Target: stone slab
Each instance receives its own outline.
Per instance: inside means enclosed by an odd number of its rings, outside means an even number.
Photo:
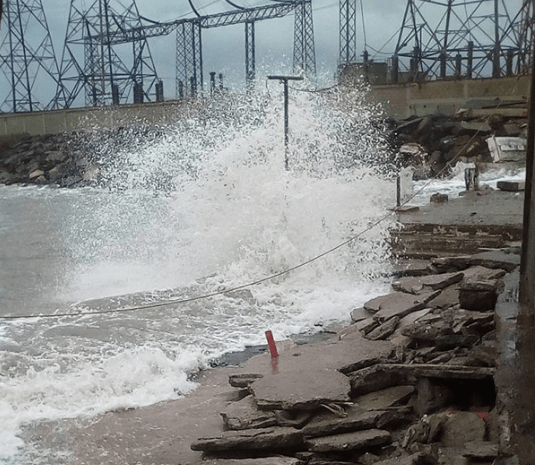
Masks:
[[[317,452],[334,452],[360,450],[370,447],[384,446],[391,443],[391,434],[387,431],[375,429],[370,430],[366,430],[318,438],[314,438],[306,440],[306,444],[310,450]]]
[[[364,308],[374,313],[373,318],[379,321],[385,321],[395,316],[403,317],[412,312],[422,309],[426,303],[439,295],[440,291],[428,292],[417,295],[408,294],[401,292],[397,292],[375,298],[364,304]]]
[[[519,181],[498,181],[497,184],[497,188],[504,191],[516,192],[525,190],[525,182]]]
[[[324,368],[320,370],[302,370],[295,372],[287,372],[261,378],[254,382],[250,387],[259,409],[264,410],[286,409],[313,410],[324,404],[349,402],[350,382],[348,377],[336,370]]]
[[[302,430],[304,436],[308,438],[325,436],[353,431],[363,430],[376,428],[378,423],[384,417],[386,412],[382,411],[368,411],[357,406],[353,405],[345,409],[347,417],[340,417],[329,411],[323,412],[312,419]]]
[[[459,282],[463,279],[464,275],[460,272],[455,273],[446,273],[435,275],[431,275],[419,277],[409,277],[401,278],[392,284],[393,289],[397,291],[418,295],[433,290],[440,290]]]
[[[485,441],[480,442],[474,441],[466,443],[462,455],[473,459],[482,460],[492,460],[496,458],[499,454],[499,444],[491,442]]]
[[[278,456],[264,458],[260,458],[230,459],[213,459],[203,460],[190,465],[298,465],[299,459],[292,457],[288,457],[280,455],[276,455]]]
[[[481,442],[485,439],[486,428],[485,421],[481,419],[478,415],[472,412],[454,412],[446,419],[442,425],[442,433],[439,441],[446,447],[457,447],[472,442]]]
[[[369,410],[383,410],[407,400],[415,391],[415,387],[411,385],[404,385],[402,386],[395,386],[378,391],[373,392],[356,397],[353,401],[362,409]]]
[[[303,436],[301,432],[291,427],[279,427],[277,428],[270,428],[239,431],[226,431],[215,437],[201,438],[191,444],[191,449],[195,451],[214,452],[219,452],[240,450],[278,450],[292,448],[301,449],[303,445]]]
[[[241,430],[270,427],[275,426],[278,424],[277,418],[274,412],[268,411],[262,411],[258,409],[253,397],[249,395],[240,401],[231,403],[221,414],[228,430]]]

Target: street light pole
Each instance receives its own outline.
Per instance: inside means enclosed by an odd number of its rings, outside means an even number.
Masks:
[[[288,80],[303,80],[303,77],[295,76],[268,76],[268,79],[273,80],[278,80],[284,84],[284,131],[285,153],[285,168],[287,171],[289,167],[288,162],[288,153],[289,131],[289,113],[288,90]]]

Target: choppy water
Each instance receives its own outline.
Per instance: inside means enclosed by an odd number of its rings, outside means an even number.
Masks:
[[[270,328],[278,340],[300,332],[314,332],[328,323],[348,321],[350,310],[387,289],[389,262],[386,240],[391,218],[335,251],[299,269],[236,292],[183,303],[168,302],[208,294],[254,282],[292,268],[353,238],[385,215],[395,202],[395,184],[385,171],[386,143],[376,121],[378,110],[364,103],[363,95],[291,93],[289,171],[285,169],[280,86],[263,93],[221,97],[155,134],[124,133],[120,142],[97,130],[87,145],[103,172],[100,187],[68,190],[16,186],[0,187],[0,316],[29,316],[14,320],[0,319],[0,464],[39,464],[68,463],[73,452],[57,430],[52,441],[36,441],[30,432],[42,422],[72,418],[89,419],[111,409],[142,406],[178,397],[196,388],[188,374],[226,352],[264,342],[264,331]],[[167,305],[128,312],[87,315],[82,312],[138,307],[160,303]],[[416,200],[423,203],[428,191],[424,190]],[[71,315],[51,318],[44,316],[56,313]],[[452,184],[463,182],[461,173]]]
[[[68,463],[70,450],[58,440],[47,446],[33,442],[28,431],[43,421],[70,418],[88,418],[111,409],[146,405],[178,397],[196,387],[187,374],[223,353],[264,342],[264,331],[270,328],[279,340],[293,333],[317,331],[322,324],[348,320],[350,310],[384,289],[387,265],[386,238],[387,223],[325,257],[295,271],[229,295],[123,313],[87,315],[76,312],[131,307],[208,294],[252,282],[291,268],[347,240],[383,215],[394,202],[394,184],[368,166],[385,149],[381,134],[370,122],[375,110],[360,104],[361,94],[353,96],[351,106],[338,95],[292,94],[290,121],[292,136],[289,150],[290,170],[285,171],[280,85],[269,93],[227,96],[154,135],[125,134],[121,145],[97,131],[88,144],[104,173],[100,187],[68,190],[16,186],[0,187],[0,316],[34,316],[0,323],[0,464]],[[55,312],[73,315],[54,318],[44,316]]]

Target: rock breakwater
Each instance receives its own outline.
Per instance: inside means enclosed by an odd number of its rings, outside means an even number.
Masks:
[[[356,464],[399,465],[497,463],[506,463],[504,429],[500,427],[502,411],[494,380],[499,360],[499,348],[495,328],[495,305],[497,296],[503,291],[505,277],[515,272],[521,258],[513,249],[489,253],[435,259],[427,266],[401,276],[393,283],[393,293],[374,299],[352,313],[353,324],[339,332],[332,340],[305,346],[291,346],[272,359],[266,354],[253,359],[240,373],[229,377],[230,384],[236,388],[236,399],[222,412],[223,430],[220,435],[198,438],[190,447],[201,452],[213,463],[230,463],[238,465],[270,464],[329,465]]]

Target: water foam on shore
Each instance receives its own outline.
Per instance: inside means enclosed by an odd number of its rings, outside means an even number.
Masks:
[[[39,318],[6,324],[0,390],[0,422],[6,425],[0,444],[3,463],[53,463],[55,457],[68,452],[68,444],[52,450],[23,431],[43,421],[90,416],[113,409],[147,405],[185,394],[195,387],[188,374],[226,352],[264,342],[264,330],[271,329],[278,340],[299,332],[312,332],[333,321],[348,321],[350,310],[383,290],[388,266],[387,221],[338,250],[302,268],[234,294],[133,312],[86,316],[76,312],[122,307],[161,303],[213,293],[259,280],[301,264],[359,234],[381,217],[394,201],[394,183],[378,174],[373,162],[380,164],[384,146],[381,132],[372,122],[375,110],[366,106],[359,93],[346,98],[337,94],[326,96],[292,93],[290,120],[292,136],[289,152],[290,170],[285,171],[281,96],[272,94],[232,95],[191,112],[191,116],[146,137],[137,137],[133,130],[131,144],[123,149],[105,140],[97,151],[104,188],[68,191],[42,191],[42,196],[49,199],[35,214],[44,222],[53,215],[59,245],[51,253],[62,255],[58,265],[48,269],[63,310],[74,314],[60,319]],[[53,260],[56,256],[41,248],[42,260]]]

